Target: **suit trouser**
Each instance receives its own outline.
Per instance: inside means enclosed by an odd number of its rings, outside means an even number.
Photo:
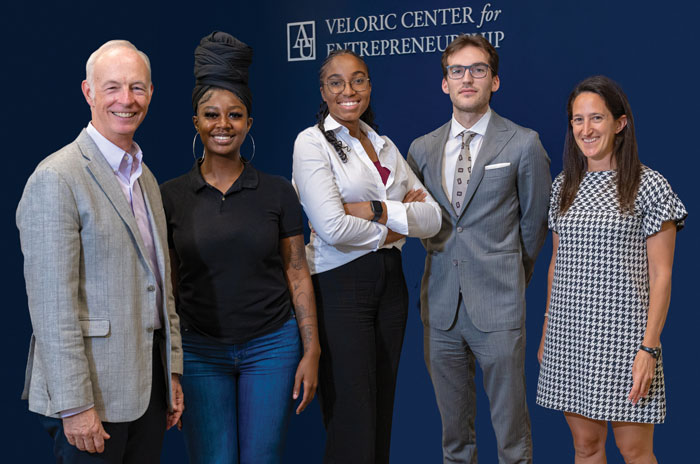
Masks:
[[[64,432],[62,420],[44,416],[39,416],[42,424],[54,440],[54,454],[58,464],[79,463],[91,464],[104,463],[115,464],[119,463],[138,464],[150,464],[160,462],[161,449],[165,431],[167,411],[167,403],[165,375],[160,349],[160,335],[154,335],[153,351],[151,392],[149,405],[145,413],[139,418],[131,422],[117,423],[102,422],[103,427],[110,436],[105,442],[105,451],[101,453],[91,453],[79,450],[68,442]]]
[[[491,419],[498,445],[499,463],[532,463],[532,448],[529,416],[526,402],[524,365],[525,347],[524,327],[519,329],[489,332],[482,332],[474,326],[460,297],[458,314],[452,327],[447,330],[441,330],[425,327],[424,334],[424,351],[426,364],[430,373],[442,419],[443,435],[443,455],[445,463],[477,463],[477,455],[474,422],[476,411],[476,388],[474,379],[476,361],[482,370],[484,387],[490,403]]]
[[[319,376],[320,383],[319,394],[324,423],[327,434],[324,460],[326,464],[348,463],[359,464],[389,463],[390,441],[396,380],[407,317],[408,295],[402,268],[400,250],[382,250],[368,254],[342,266],[313,276],[319,322],[321,349]]]

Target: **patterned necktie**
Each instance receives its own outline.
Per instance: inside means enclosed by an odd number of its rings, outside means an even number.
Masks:
[[[471,173],[472,161],[469,146],[471,141],[477,133],[465,130],[461,132],[462,140],[462,147],[455,166],[455,174],[453,184],[451,201],[456,214],[460,215],[464,204],[464,200]]]

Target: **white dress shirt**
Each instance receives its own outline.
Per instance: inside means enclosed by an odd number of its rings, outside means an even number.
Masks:
[[[384,246],[388,229],[407,236],[423,238],[431,237],[439,231],[441,224],[441,208],[428,193],[424,202],[401,203],[405,195],[410,189],[421,189],[428,192],[412,171],[403,157],[388,137],[380,136],[364,122],[360,122],[361,130],[366,133],[382,165],[390,170],[386,185],[359,140],[351,136],[347,128],[337,122],[329,115],[324,122],[325,129],[334,131],[337,139],[347,146],[347,162],[343,162],[333,147],[315,125],[302,131],[295,141],[293,159],[293,182],[312,229],[309,243],[306,248],[307,258],[312,275],[335,268],[382,247],[402,247],[405,238]],[[387,225],[345,214],[343,203],[363,202],[372,200],[384,201],[387,212]]]
[[[450,133],[444,149],[443,164],[443,174],[442,187],[446,194],[448,199],[452,199],[452,191],[455,172],[456,162],[461,150],[462,139],[461,132],[465,130],[475,132],[477,135],[473,137],[469,145],[471,157],[471,166],[475,164],[492,112],[490,107],[485,114],[470,128],[465,128],[452,116]]]

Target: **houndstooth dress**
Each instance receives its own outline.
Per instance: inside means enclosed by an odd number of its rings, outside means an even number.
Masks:
[[[633,215],[624,215],[619,212],[614,171],[587,172],[580,185],[574,203],[564,215],[559,215],[559,202],[563,173],[554,180],[550,200],[549,227],[560,236],[552,285],[549,317],[537,390],[537,403],[545,407],[574,413],[597,420],[648,423],[664,422],[666,408],[662,358],[658,360],[648,397],[634,405],[627,399],[633,384],[632,364],[645,333],[649,300],[649,282],[646,247],[646,238],[659,231],[664,221],[675,221],[680,230],[688,213],[663,176],[644,165]]]

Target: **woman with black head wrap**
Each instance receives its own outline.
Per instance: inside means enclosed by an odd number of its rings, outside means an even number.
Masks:
[[[193,91],[193,122],[204,147],[204,153],[189,173],[163,184],[161,189],[166,213],[177,311],[181,317],[185,372],[181,381],[186,399],[186,411],[181,421],[190,463],[279,463],[284,449],[284,438],[294,399],[303,394],[297,414],[308,405],[315,393],[320,352],[313,289],[305,256],[301,210],[295,191],[286,179],[262,173],[241,157],[241,147],[252,124],[251,111],[252,97],[248,84],[248,67],[252,60],[252,48],[226,33],[216,31],[201,40],[195,52],[195,87]],[[300,333],[304,354],[300,359]]]

